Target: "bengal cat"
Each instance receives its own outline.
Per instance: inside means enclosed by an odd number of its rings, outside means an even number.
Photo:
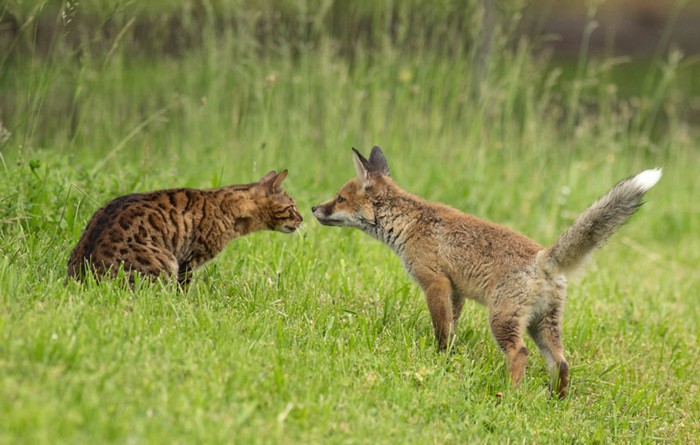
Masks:
[[[271,230],[287,233],[295,232],[300,226],[303,219],[292,198],[280,187],[287,174],[286,169],[279,174],[272,171],[253,184],[235,185],[205,190],[182,188],[126,195],[111,200],[92,216],[78,243],[72,252],[68,264],[68,275],[80,279],[89,271],[98,277],[106,275],[114,276],[122,266],[132,284],[136,272],[153,279],[161,276],[174,279],[184,288],[191,281],[193,271],[216,256],[231,240],[259,230]]]

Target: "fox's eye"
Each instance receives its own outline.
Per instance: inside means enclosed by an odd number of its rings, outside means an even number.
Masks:
[[[347,200],[343,197],[339,195],[338,195],[336,199],[336,203],[342,203],[346,201]]]

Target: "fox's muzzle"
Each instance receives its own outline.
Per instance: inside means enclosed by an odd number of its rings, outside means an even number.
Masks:
[[[340,218],[335,217],[334,206],[334,202],[333,201],[312,207],[312,212],[314,216],[321,224],[329,226],[339,226],[344,225],[343,223],[344,221]]]
[[[317,220],[323,224],[325,219],[328,217],[329,213],[331,213],[330,208],[329,206],[317,205],[319,206],[313,206],[311,209],[314,216]]]

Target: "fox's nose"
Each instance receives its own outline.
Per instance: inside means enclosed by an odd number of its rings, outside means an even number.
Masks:
[[[315,212],[318,207],[316,206],[312,206],[311,210],[313,211],[311,212]]]

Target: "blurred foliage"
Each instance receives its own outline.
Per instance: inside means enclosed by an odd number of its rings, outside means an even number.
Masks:
[[[178,55],[207,43],[207,39],[225,39],[235,35],[239,50],[273,51],[283,48],[296,52],[317,46],[329,37],[343,54],[371,53],[387,46],[408,51],[423,49],[453,54],[462,47],[474,44],[479,35],[489,35],[494,24],[510,28],[516,25],[524,2],[493,2],[477,0],[439,0],[428,2],[423,0],[343,2],[325,0],[209,1],[205,0],[141,2],[112,0],[100,2],[56,1],[33,2],[15,1],[1,10],[3,26],[1,31],[5,52],[24,54],[29,51],[44,55],[77,50],[93,54],[107,52],[121,41],[128,46],[130,53]]]

